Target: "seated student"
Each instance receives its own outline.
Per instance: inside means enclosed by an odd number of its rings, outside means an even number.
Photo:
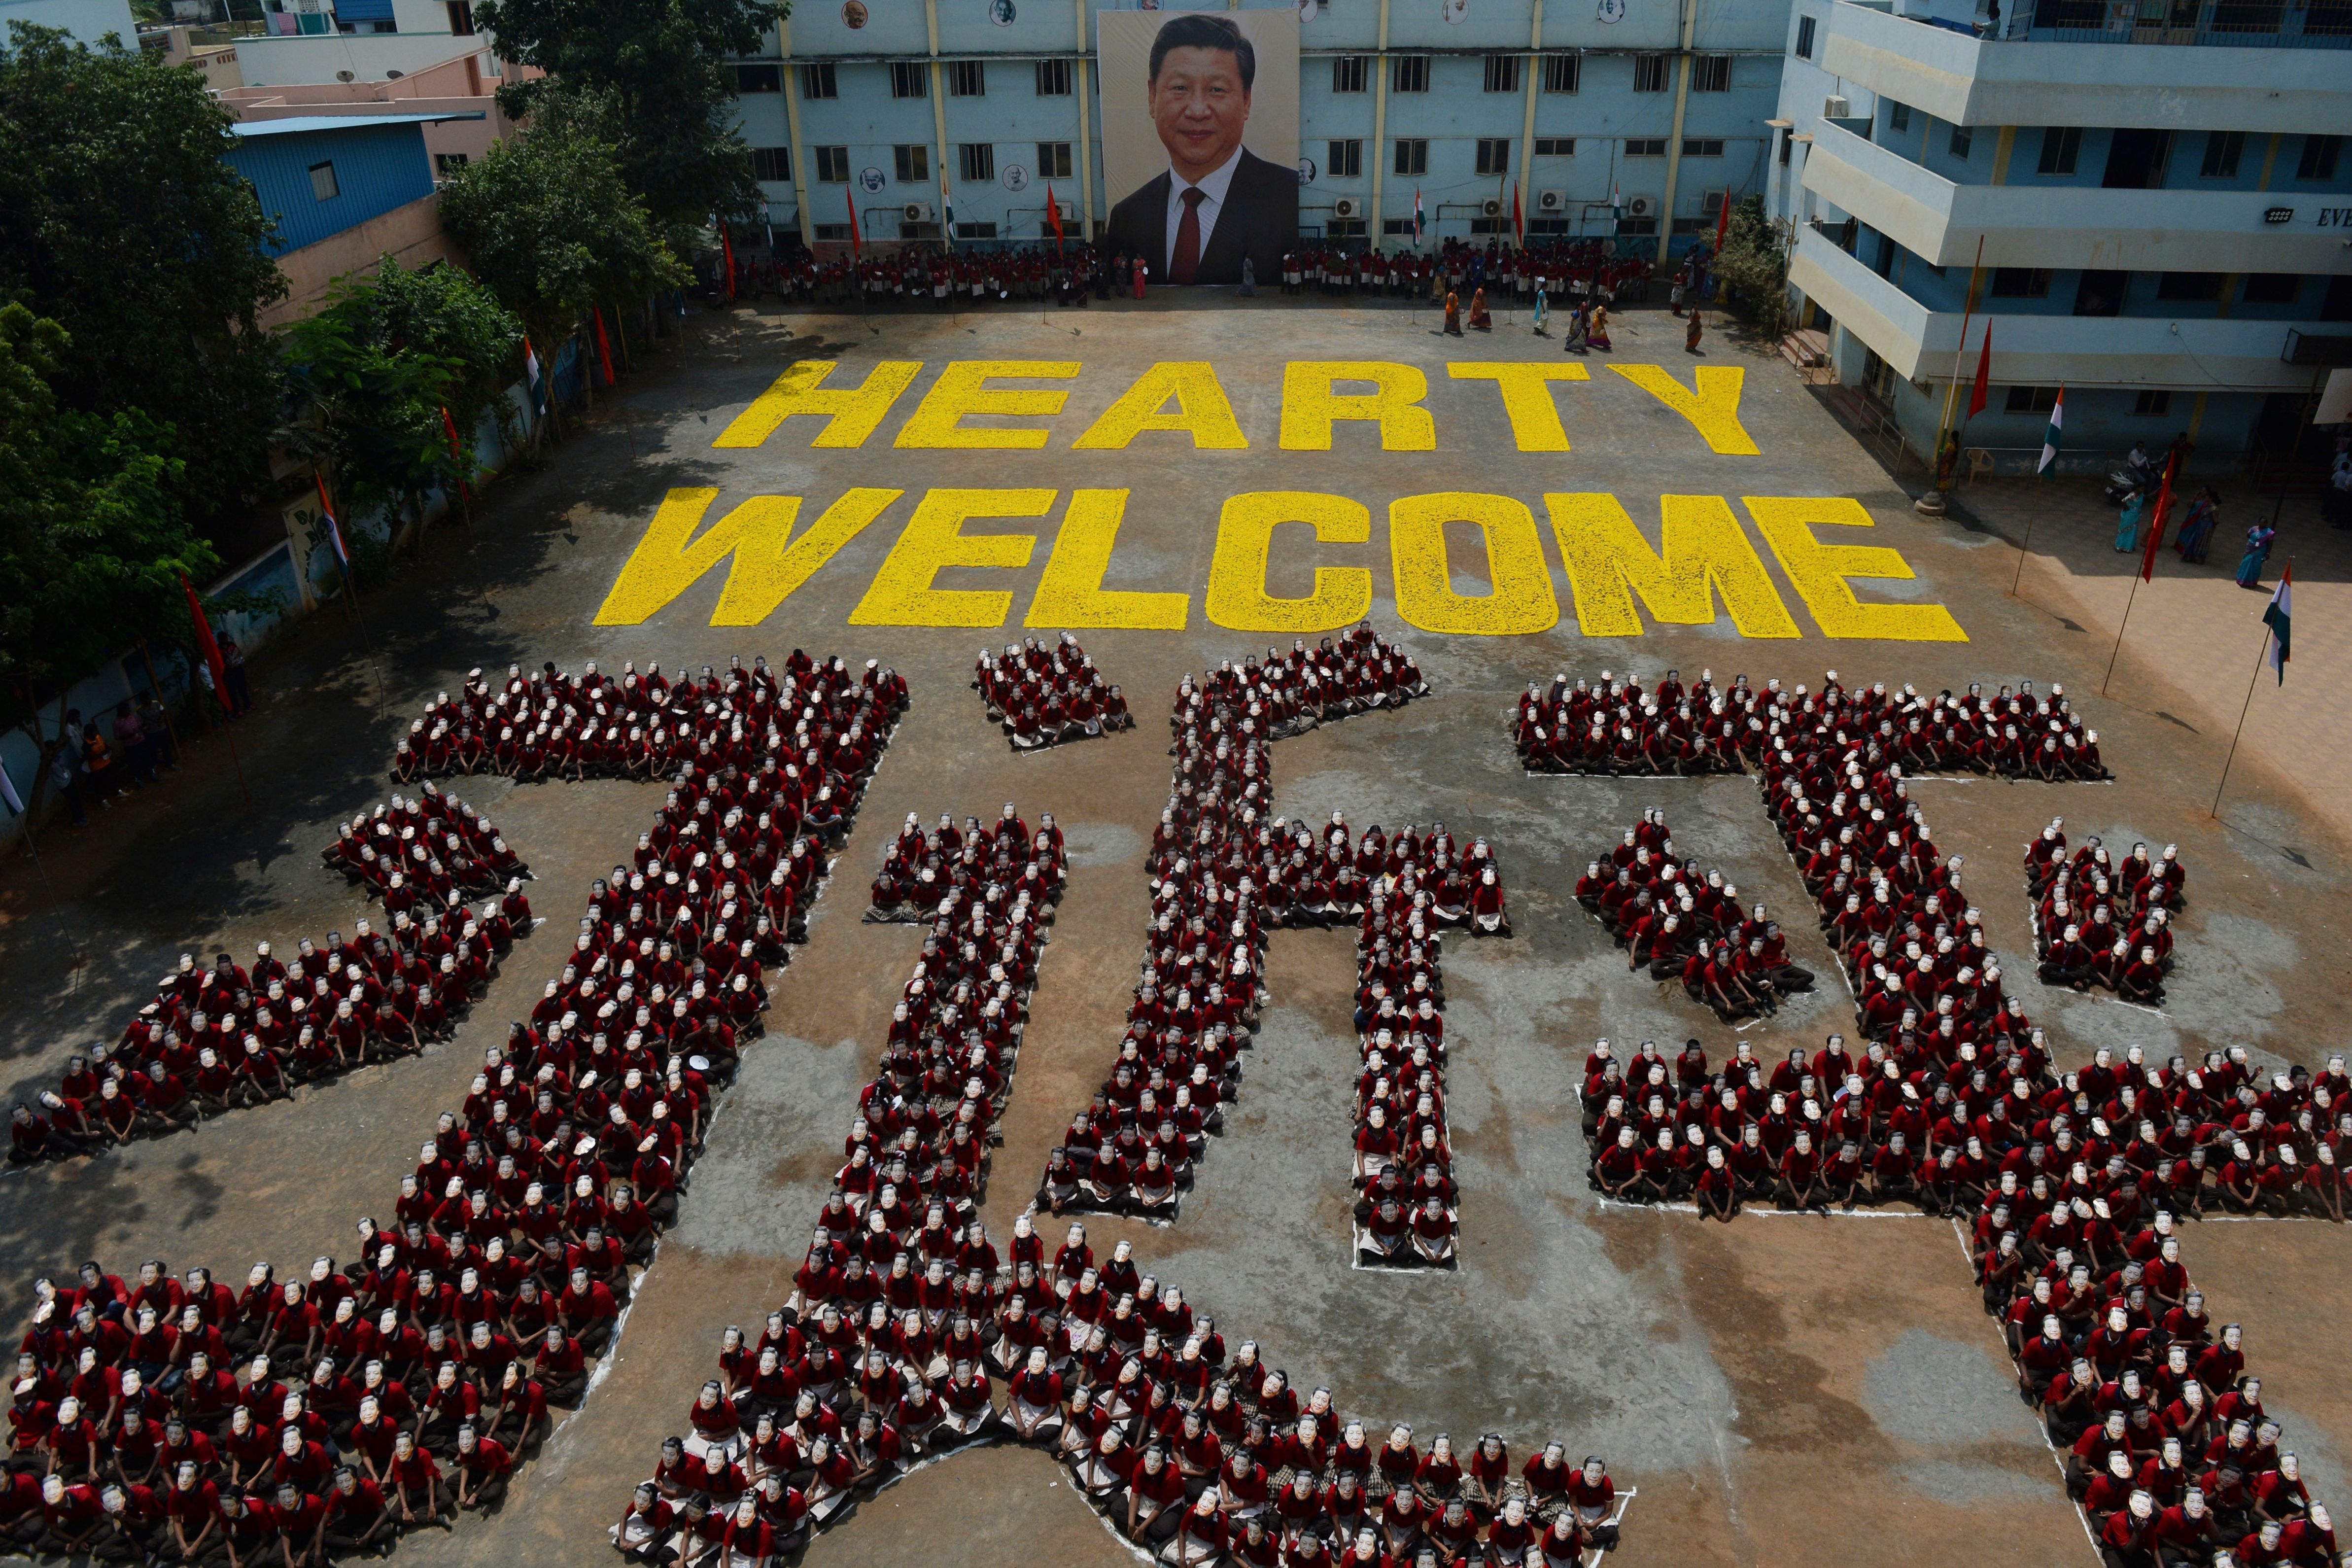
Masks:
[[[1232,1542],[1231,1521],[1221,1506],[1220,1494],[1214,1488],[1202,1490],[1183,1515],[1181,1526],[1160,1553],[1160,1560],[1174,1568],[1211,1568],[1223,1560]]]

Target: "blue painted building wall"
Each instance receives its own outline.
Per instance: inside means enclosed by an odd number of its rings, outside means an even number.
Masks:
[[[226,160],[256,187],[263,210],[276,220],[279,229],[269,251],[274,257],[312,244],[433,194],[433,175],[420,124],[358,124],[346,128],[294,131],[241,137]],[[315,195],[310,167],[322,162],[332,163],[339,194],[323,202]]]

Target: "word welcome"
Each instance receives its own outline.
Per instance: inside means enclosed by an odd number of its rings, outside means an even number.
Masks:
[[[1422,631],[1487,637],[1549,632],[1562,617],[1553,564],[1562,567],[1580,631],[1593,637],[1642,637],[1646,624],[1715,625],[1719,606],[1743,638],[1794,638],[1802,635],[1786,600],[1726,497],[1664,495],[1654,547],[1613,494],[1545,493],[1552,554],[1528,503],[1502,494],[1448,491],[1396,498],[1386,508],[1389,584],[1399,617]],[[939,586],[942,572],[1025,570],[1040,536],[1027,531],[965,532],[966,523],[1061,517],[1021,624],[1034,628],[1184,631],[1192,622],[1191,593],[1106,588],[1129,489],[930,489],[922,494],[847,621],[849,625],[990,629],[1008,623],[1014,589]],[[851,488],[797,532],[803,497],[753,495],[704,527],[718,489],[685,487],[669,490],[595,616],[597,626],[642,625],[727,561],[728,573],[709,621],[714,627],[758,626],[908,493],[898,489]],[[1371,508],[1345,495],[1275,489],[1231,495],[1222,505],[1202,607],[1210,624],[1231,630],[1302,636],[1333,631],[1362,620],[1374,601]],[[1744,497],[1739,503],[1815,626],[1829,638],[1934,642],[1969,639],[1943,605],[1863,603],[1853,580],[1912,581],[1916,574],[1894,548],[1825,540],[1816,530],[1874,528],[1867,510],[1849,497]],[[1276,595],[1268,585],[1279,542],[1313,574],[1304,596]],[[1486,581],[1484,595],[1459,591],[1456,569]],[[1483,563],[1465,534],[1448,537],[1456,523],[1481,536]]]
[[[1277,440],[1281,451],[1330,451],[1335,426],[1353,422],[1373,425],[1385,451],[1430,452],[1439,449],[1426,374],[1412,364],[1376,361],[1286,362]],[[966,426],[966,417],[1049,419],[1060,416],[1070,395],[1066,388],[1000,388],[992,382],[1074,380],[1083,372],[1081,363],[1057,361],[957,361],[947,364],[898,430],[892,445],[898,449],[1036,450],[1047,447],[1050,431],[1032,426]],[[864,447],[924,367],[921,361],[882,361],[857,387],[827,385],[838,362],[812,360],[792,364],[714,440],[715,448],[758,448],[795,416],[824,419],[809,444],[817,450]],[[1162,362],[1150,366],[1069,446],[1072,451],[1118,451],[1147,433],[1189,434],[1196,450],[1247,450],[1251,445],[1213,365],[1203,362]],[[1587,368],[1576,363],[1449,362],[1451,380],[1494,383],[1520,452],[1567,453],[1572,447],[1551,390],[1553,384],[1591,382]],[[1612,364],[1607,368],[1685,419],[1716,454],[1757,457],[1759,448],[1738,420],[1743,369],[1701,365],[1686,388],[1661,364]]]

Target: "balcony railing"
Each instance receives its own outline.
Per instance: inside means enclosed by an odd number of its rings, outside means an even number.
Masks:
[[[2028,37],[2033,41],[2352,49],[2352,0],[2309,0],[2304,5],[2284,0],[2034,0]]]

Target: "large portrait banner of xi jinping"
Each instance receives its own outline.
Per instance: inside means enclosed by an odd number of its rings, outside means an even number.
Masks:
[[[1112,206],[1104,241],[1109,254],[1143,258],[1155,283],[1231,285],[1243,282],[1245,260],[1260,284],[1277,279],[1281,257],[1296,244],[1298,209],[1299,26],[1296,11],[1285,8],[1230,11],[1106,11],[1097,14],[1106,187]]]

